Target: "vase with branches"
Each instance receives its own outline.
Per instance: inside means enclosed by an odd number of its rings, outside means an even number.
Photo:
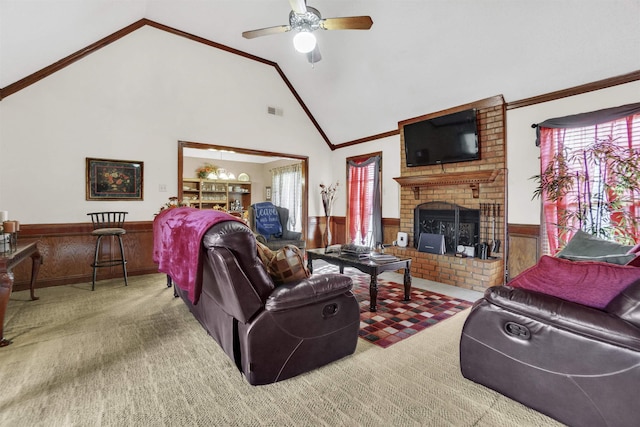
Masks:
[[[553,225],[558,226],[560,247],[567,243],[567,238],[577,230],[581,230],[604,239],[616,241],[622,244],[635,244],[634,235],[639,223],[639,218],[630,207],[640,198],[640,151],[621,146],[610,136],[598,140],[586,147],[570,151],[566,149],[555,154],[541,174],[531,177],[539,184],[534,192],[534,198],[544,198],[549,201],[559,204],[558,223]]]
[[[323,243],[326,249],[331,244],[331,240],[330,219],[334,202],[336,198],[337,194],[336,194],[339,186],[339,182],[335,182],[337,183],[327,186],[320,183],[322,202],[325,214],[326,224],[325,231],[323,235]]]

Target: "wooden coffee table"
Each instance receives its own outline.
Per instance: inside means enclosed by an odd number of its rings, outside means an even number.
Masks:
[[[376,262],[369,259],[360,259],[356,256],[336,253],[325,253],[325,249],[306,249],[308,269],[313,274],[313,267],[312,263],[314,259],[320,259],[339,267],[339,272],[343,275],[345,266],[353,267],[371,276],[369,289],[370,293],[370,312],[377,312],[377,295],[378,291],[377,278],[378,274],[387,271],[394,271],[404,269],[404,297],[403,301],[410,301],[411,283],[411,276],[410,272],[411,262],[411,258],[398,258],[397,260],[382,262]]]

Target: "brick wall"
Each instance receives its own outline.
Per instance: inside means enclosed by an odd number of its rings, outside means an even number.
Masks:
[[[420,253],[413,249],[414,239],[413,233],[414,209],[418,204],[433,201],[443,201],[474,209],[480,209],[480,204],[500,205],[500,217],[496,219],[496,237],[505,242],[504,218],[506,186],[505,117],[504,100],[498,96],[437,113],[408,120],[400,123],[401,137],[401,177],[425,176],[435,174],[453,174],[461,172],[485,170],[501,170],[493,182],[479,184],[479,198],[474,198],[469,184],[443,185],[420,187],[418,199],[412,188],[402,186],[400,194],[400,231],[409,233],[409,248],[390,248],[391,252],[401,256],[412,257],[412,276],[423,278],[457,286],[481,291],[491,286],[502,284],[504,280],[504,243],[498,253],[492,254],[497,259],[481,260],[477,258],[459,258],[452,255],[439,255]],[[463,110],[475,107],[478,111],[478,134],[481,159],[476,161],[407,168],[405,159],[403,125]],[[492,240],[493,228],[491,223],[484,214],[481,219],[480,241]]]

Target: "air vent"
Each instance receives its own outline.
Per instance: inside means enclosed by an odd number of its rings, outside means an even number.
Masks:
[[[277,116],[283,116],[283,109],[281,108],[270,106],[268,106],[267,109],[268,114],[269,114]]]

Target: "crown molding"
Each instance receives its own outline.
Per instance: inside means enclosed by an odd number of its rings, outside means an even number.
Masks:
[[[573,87],[536,96],[520,100],[506,103],[507,110],[530,106],[541,103],[552,101],[563,98],[578,95],[589,92],[603,89],[640,80],[640,70],[625,74]]]

